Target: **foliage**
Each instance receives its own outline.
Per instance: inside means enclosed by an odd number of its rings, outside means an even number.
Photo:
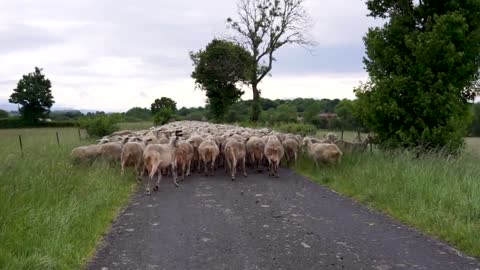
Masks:
[[[342,99],[338,104],[335,109],[335,111],[339,118],[339,124],[343,129],[354,130],[360,128],[361,126],[355,114],[355,107],[357,102],[358,101],[354,100]]]
[[[74,121],[50,121],[52,122],[43,121],[35,123],[27,122],[20,118],[16,117],[12,117],[4,119],[0,119],[0,129],[4,129],[25,128],[31,128],[52,127],[72,127],[76,126],[77,123]]]
[[[44,119],[48,117],[50,109],[54,102],[51,92],[51,84],[50,80],[45,78],[45,75],[41,73],[42,69],[35,67],[35,71],[26,75],[23,75],[22,79],[17,83],[17,87],[13,90],[14,92],[10,97],[9,102],[21,105],[19,111],[25,121],[32,123],[36,123],[40,119]]]
[[[370,16],[387,20],[384,26],[371,28],[364,38],[367,55],[364,62],[371,81],[357,88],[356,92],[361,104],[361,119],[377,134],[380,141],[387,145],[408,147],[413,146],[422,146],[428,148],[447,146],[453,150],[463,145],[463,140],[469,121],[468,101],[474,97],[475,91],[474,83],[478,78],[478,68],[480,64],[480,19],[480,1],[462,1],[458,0],[444,1],[404,1],[368,0],[367,4],[370,11]]]
[[[148,109],[146,108],[134,107],[125,112],[125,117],[130,120],[139,121],[147,121],[151,119],[152,115],[151,111]]]
[[[474,114],[473,121],[471,131],[471,135],[476,136],[480,136],[480,103],[476,103],[472,106],[473,112],[473,116]]]
[[[304,136],[316,134],[317,130],[318,129],[314,126],[310,124],[294,123],[288,123],[286,124],[282,124],[275,126],[275,129],[281,132],[297,134]]]
[[[222,120],[229,107],[234,103],[245,93],[237,87],[237,83],[242,82],[247,82],[247,78],[251,64],[251,55],[242,47],[232,42],[218,39],[215,39],[206,46],[205,50],[200,50],[194,53],[191,51],[190,56],[193,62],[194,70],[191,75],[198,87],[206,92],[210,111],[217,120]]]
[[[251,52],[253,61],[248,80],[251,85],[253,93],[252,111],[251,120],[258,121],[260,114],[260,91],[257,86],[272,70],[275,52],[286,44],[298,44],[302,46],[314,45],[307,36],[308,31],[311,26],[309,19],[303,5],[304,0],[239,0],[237,14],[238,12],[239,22],[229,18],[226,20],[230,27],[238,36],[237,41]]]
[[[118,130],[119,130],[118,124],[121,120],[118,116],[112,115],[98,115],[93,117],[84,117],[78,121],[81,128],[85,129],[89,136],[94,137],[100,137],[108,135]]]
[[[155,99],[154,103],[151,104],[151,112],[154,116],[162,110],[167,109],[168,109],[173,112],[177,111],[176,110],[176,102],[173,100],[167,97],[163,97],[159,99]]]
[[[154,125],[158,126],[159,125],[163,125],[167,123],[171,119],[173,115],[173,111],[169,108],[165,107],[167,108],[163,108],[154,115]]]
[[[89,167],[81,166],[72,166],[69,156],[72,148],[95,142],[93,141],[80,141],[76,128],[43,128],[33,129],[0,130],[0,148],[2,152],[0,159],[0,240],[0,269],[5,270],[34,269],[85,269],[85,265],[90,259],[101,239],[108,231],[109,226],[119,211],[128,201],[129,195],[133,193],[135,184],[133,171],[126,171],[125,176],[120,175],[117,167],[112,167],[99,163]],[[22,136],[24,154],[21,158],[18,142],[18,135]],[[60,146],[56,141],[56,131],[60,137]]]
[[[266,111],[262,112],[261,117],[260,119],[265,122],[270,124],[277,123],[281,123],[296,122],[298,116],[296,107],[291,104],[281,104],[274,109],[270,109]]]
[[[50,114],[50,119],[54,120],[55,121],[68,121],[77,120],[85,115],[79,111],[77,110],[73,110],[71,111],[52,111]]]
[[[9,113],[6,111],[0,109],[0,119],[8,118],[9,117]]]

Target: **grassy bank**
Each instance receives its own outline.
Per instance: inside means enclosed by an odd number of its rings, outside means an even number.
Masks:
[[[2,152],[0,159],[0,247],[0,269],[77,269],[82,267],[94,250],[100,239],[121,206],[125,204],[134,187],[133,174],[127,174],[120,178],[119,169],[100,164],[90,167],[72,166],[69,161],[69,153],[73,147],[89,143],[88,141],[80,141],[77,129],[64,128],[60,129],[41,128],[35,129],[0,130],[0,148]],[[22,135],[24,154],[23,159],[20,154],[18,135]],[[60,145],[57,145],[55,131],[59,132]]]
[[[296,167],[297,171],[319,183],[327,186],[339,192],[386,213],[399,220],[446,241],[463,251],[480,258],[480,156],[474,154],[480,152],[480,138],[468,140],[469,149],[462,156],[448,160],[433,154],[418,158],[408,152],[389,154],[379,152],[351,155],[345,155],[340,165],[333,167],[323,167],[318,171],[309,159],[302,158]]]

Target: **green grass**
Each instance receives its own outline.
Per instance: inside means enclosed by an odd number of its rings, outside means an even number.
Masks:
[[[457,158],[446,159],[435,154],[431,154],[418,158],[408,151],[388,154],[378,151],[371,153],[344,155],[341,165],[316,169],[310,160],[302,158],[295,168],[298,172],[341,193],[386,213],[399,220],[446,241],[461,250],[476,257],[480,257],[480,156],[474,156],[473,152],[480,152],[480,138],[467,140],[469,150]]]
[[[135,186],[133,172],[121,177],[118,168],[111,168],[103,164],[98,164],[92,167],[72,166],[69,161],[69,153],[73,147],[89,143],[88,141],[79,141],[78,129],[68,128],[55,129],[44,128],[34,129],[0,130],[0,148],[2,152],[0,161],[0,269],[77,269],[82,268],[94,251],[101,238],[120,209],[127,201]],[[21,158],[17,135],[22,135],[25,155]],[[60,145],[56,142],[55,131],[59,131]]]
[[[153,122],[149,122],[148,121],[144,122],[123,122],[119,124],[120,130],[141,130],[148,129],[153,126],[154,126]]]

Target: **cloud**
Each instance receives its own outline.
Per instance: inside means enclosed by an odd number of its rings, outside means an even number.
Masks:
[[[0,11],[0,77],[4,82],[0,82],[0,98],[8,97],[21,75],[33,71],[34,66],[42,67],[53,84],[53,92],[56,102],[66,106],[110,110],[124,110],[136,106],[148,107],[154,98],[165,96],[173,97],[180,106],[199,106],[205,103],[205,94],[196,89],[191,78],[192,65],[188,52],[203,48],[214,37],[221,37],[228,33],[225,24],[226,17],[235,17],[237,0],[215,0],[203,1],[187,0],[165,1],[147,0],[139,2],[106,0],[74,0],[68,1],[48,0],[40,1],[18,0],[2,2]],[[273,77],[268,77],[262,86],[264,97],[290,97],[292,89],[306,96],[318,98],[337,95],[354,96],[351,92],[347,95],[344,89],[351,88],[352,82],[365,78],[362,61],[364,50],[362,37],[369,27],[377,23],[366,17],[367,11],[363,1],[353,0],[306,0],[306,7],[315,25],[311,32],[318,45],[311,53],[299,47],[289,46],[278,51],[272,73]]]

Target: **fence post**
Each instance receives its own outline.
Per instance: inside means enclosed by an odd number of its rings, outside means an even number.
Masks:
[[[342,127],[341,134],[341,139],[343,142],[344,138],[344,131]]]
[[[23,145],[21,137],[21,135],[19,135],[19,143],[21,151],[21,155],[23,158]]]
[[[59,139],[59,135],[57,130],[56,134],[57,144],[60,145]]]
[[[362,142],[361,138],[360,131],[361,130],[357,129],[357,137],[359,142]]]
[[[81,135],[80,128],[77,129],[78,131],[79,140],[81,141]]]

